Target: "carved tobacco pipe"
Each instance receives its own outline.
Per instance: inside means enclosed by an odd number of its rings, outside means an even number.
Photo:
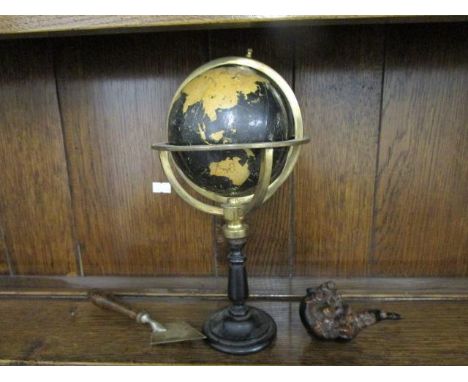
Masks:
[[[306,296],[301,300],[299,311],[302,323],[308,332],[312,335],[320,339],[335,340],[350,340],[356,337],[361,330],[378,322],[384,320],[398,320],[402,317],[398,313],[385,312],[380,310],[374,309],[367,310],[354,313],[349,305],[343,303],[342,298],[337,292],[335,284],[329,281],[316,288],[308,288]]]

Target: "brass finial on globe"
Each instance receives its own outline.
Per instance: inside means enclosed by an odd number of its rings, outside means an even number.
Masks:
[[[230,263],[228,295],[233,304],[213,315],[205,324],[203,330],[211,346],[219,350],[233,354],[245,354],[258,351],[271,344],[276,334],[276,326],[272,318],[265,312],[245,304],[248,294],[247,277],[244,264],[245,258],[242,252],[247,236],[247,225],[244,220],[246,213],[266,201],[286,179],[291,172],[297,160],[300,145],[308,141],[303,135],[301,114],[296,98],[285,80],[271,68],[262,63],[250,58],[252,53],[250,49],[247,58],[231,57],[214,60],[202,66],[189,75],[176,92],[170,107],[167,121],[169,143],[154,144],[153,149],[159,150],[163,169],[174,189],[184,200],[199,210],[224,217],[224,234],[230,245],[229,259]],[[210,204],[193,197],[182,185],[181,181],[207,199],[215,203]]]

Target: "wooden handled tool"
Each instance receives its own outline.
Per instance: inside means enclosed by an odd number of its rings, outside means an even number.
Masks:
[[[150,342],[152,345],[165,343],[187,341],[203,339],[206,337],[205,336],[187,323],[182,321],[175,322],[164,324],[164,325],[152,319],[148,312],[144,311],[137,311],[129,306],[117,301],[113,295],[108,293],[104,293],[96,290],[92,290],[87,294],[92,303],[99,307],[122,314],[141,324],[146,324],[150,326],[152,333]]]

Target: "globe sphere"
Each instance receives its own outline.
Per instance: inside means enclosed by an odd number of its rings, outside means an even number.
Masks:
[[[185,84],[176,94],[170,109],[168,119],[168,129],[169,143],[175,145],[216,145],[284,141],[294,137],[292,118],[286,99],[275,83],[263,73],[247,66],[230,64],[214,67],[203,72]],[[260,169],[260,149],[251,149],[247,148],[238,150],[175,152],[174,157],[176,164],[191,181],[203,189],[225,196],[242,196],[252,193],[258,182]],[[276,148],[273,157],[272,181],[278,177],[284,167],[287,156],[287,148]]]

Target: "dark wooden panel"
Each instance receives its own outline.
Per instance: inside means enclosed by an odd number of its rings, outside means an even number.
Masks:
[[[249,274],[256,275],[288,275],[290,271],[289,257],[290,253],[289,237],[291,232],[291,179],[289,179],[269,201],[248,216],[249,232],[249,240],[246,246],[247,264]],[[218,31],[210,33],[210,51],[211,59],[228,56],[245,56],[248,48],[252,48],[254,58],[268,65],[281,74],[292,87],[293,67],[293,56],[294,34],[290,29],[288,33],[277,29],[253,30],[240,30]],[[222,232],[222,219],[217,219],[216,231],[217,241],[217,257],[219,268],[219,272],[225,274],[227,267],[227,249]]]
[[[0,362],[4,364],[68,363],[163,364],[219,364],[320,365],[468,365],[468,343],[466,339],[468,332],[468,302],[374,302],[364,301],[352,305],[357,309],[371,306],[401,313],[404,320],[393,322],[383,322],[365,330],[354,340],[348,343],[318,341],[309,337],[300,323],[298,312],[298,303],[258,301],[255,305],[269,312],[278,324],[278,336],[273,346],[261,352],[247,356],[234,356],[215,351],[202,341],[186,342],[150,347],[148,329],[122,316],[100,309],[86,301],[34,300],[21,300],[1,299],[0,304],[0,329],[3,337],[0,343]],[[199,329],[203,322],[211,313],[225,305],[226,301],[213,301],[198,299],[125,299],[136,307],[148,311],[164,323],[174,320],[185,320]]]
[[[174,194],[152,194],[151,182],[165,180],[157,154],[150,149],[151,143],[167,140],[165,121],[171,99],[181,81],[194,69],[207,60],[206,34],[200,32],[91,38],[65,40],[58,52],[58,75],[59,93],[62,109],[67,150],[69,155],[73,203],[85,274],[155,275],[168,274],[209,274],[212,270],[212,240],[211,217],[195,210]]]
[[[468,276],[468,38],[468,25],[443,26],[391,28],[388,37],[378,178],[375,253],[372,271],[377,274],[393,275]]]
[[[4,233],[7,249],[11,258],[14,272],[18,274],[64,274],[76,272],[71,220],[70,198],[67,171],[53,69],[53,62],[49,47],[45,41],[38,40],[26,42],[0,42],[0,161],[1,165],[0,200],[0,218]]]
[[[305,127],[305,134],[311,138],[311,143],[304,147],[296,169],[294,188],[296,194],[295,203],[296,250],[295,273],[299,275],[366,275],[371,231],[381,87],[383,56],[383,29],[379,27],[351,27],[333,28],[307,28],[297,42],[296,53],[296,94],[302,109]]]

